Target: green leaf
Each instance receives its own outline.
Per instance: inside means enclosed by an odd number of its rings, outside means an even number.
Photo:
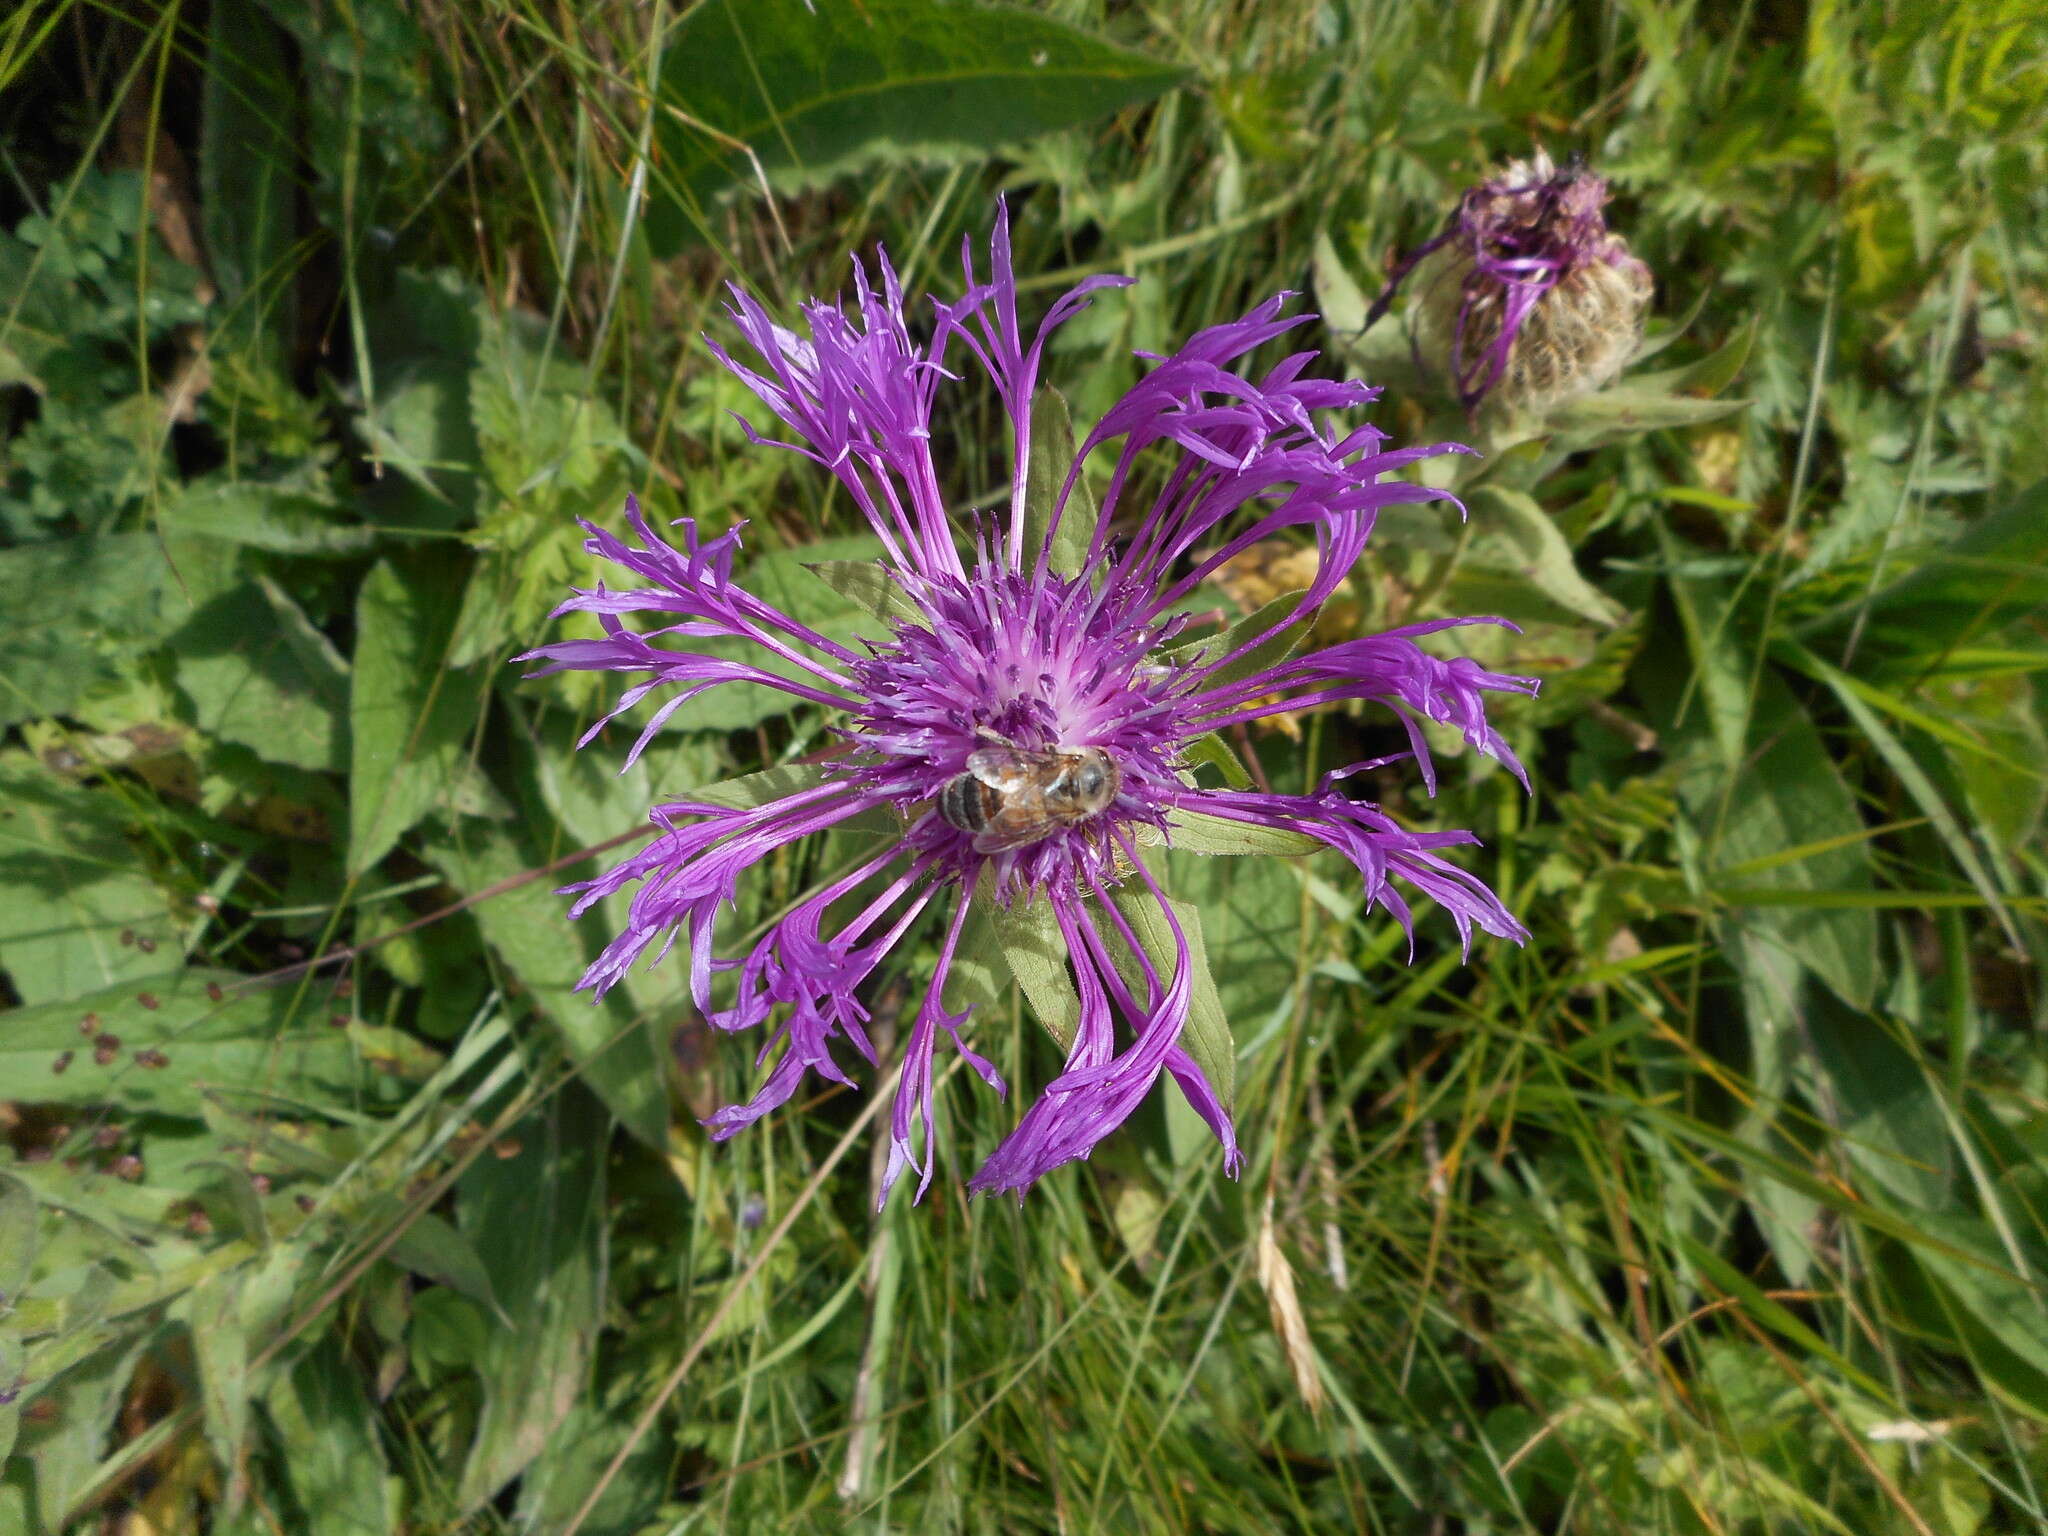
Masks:
[[[193,610],[232,584],[233,549],[210,539],[159,537],[140,532],[102,537],[84,536],[0,550],[0,728],[34,717],[70,714],[91,689],[120,682],[127,668],[187,620]]]
[[[22,753],[0,755],[0,962],[20,999],[31,1004],[66,997],[159,971],[176,951],[180,938],[166,896],[137,864],[126,801],[115,788],[63,784]]]
[[[635,1138],[658,1149],[666,1146],[668,1119],[664,1053],[647,1020],[637,1017],[626,996],[616,990],[600,1004],[574,988],[609,934],[601,931],[599,914],[590,913],[580,925],[568,921],[565,900],[550,887],[592,873],[593,865],[562,870],[557,878],[518,885],[477,904],[472,910],[484,937],[525,989],[521,999],[537,1008],[553,1029],[583,1079]],[[536,847],[503,827],[472,821],[426,844],[422,855],[463,892],[474,893],[497,885],[547,861]]]
[[[1290,859],[1217,857],[1172,851],[1154,857],[1154,867],[1163,869],[1162,886],[1201,914],[1203,937],[1224,1015],[1235,1032],[1246,1035],[1267,1024],[1278,1008],[1289,1004],[1299,980],[1304,867]]]
[[[219,283],[225,321],[243,335],[264,337],[264,350],[282,359],[293,341],[296,317],[291,303],[292,247],[297,237],[298,157],[293,128],[300,108],[284,36],[256,0],[225,0],[209,9],[198,164],[204,237],[212,272]]]
[[[296,983],[263,985],[240,973],[194,968],[175,969],[104,990],[12,1011],[0,1033],[0,1078],[22,1102],[111,1103],[133,1110],[198,1118],[207,1097],[354,1108],[396,1096],[404,1079],[431,1070],[433,1055],[396,1030],[351,1021],[335,1028],[317,994]]]
[[[1205,689],[1221,688],[1284,662],[1305,642],[1313,625],[1313,614],[1288,624],[1282,622],[1299,607],[1305,591],[1296,591],[1277,596],[1221,632],[1174,647],[1163,653],[1163,661],[1177,669],[1201,667],[1229,655],[1276,625],[1283,626],[1242,655],[1226,664],[1204,682]]]
[[[1063,1050],[1071,1051],[1076,1038],[1080,1013],[1079,994],[1069,968],[1066,943],[1049,901],[1039,898],[1017,901],[1007,908],[986,905],[993,936],[1003,958],[1038,1020]]]
[[[676,798],[717,806],[739,809],[756,808],[814,788],[829,781],[835,774],[834,765],[793,763],[684,791]]]
[[[1823,643],[1844,635],[1860,613],[1865,615],[1867,648],[1856,670],[1866,672],[1883,661],[1903,662],[1917,668],[1970,637],[1991,640],[2010,623],[2048,608],[2048,480],[2022,493],[2011,505],[1973,525],[1946,549],[1932,552],[1905,575],[1864,602],[1848,603],[1801,629],[1798,637],[1810,647],[1829,648]]]
[[[906,594],[886,566],[879,561],[824,560],[805,563],[804,567],[834,591],[864,612],[886,623],[922,621],[924,614],[915,601]]]
[[[396,1486],[390,1481],[375,1415],[337,1333],[329,1331],[273,1384],[265,1401],[279,1434],[281,1458],[297,1508],[288,1528],[314,1536],[378,1536],[400,1530],[400,1512]]]
[[[1052,528],[1050,568],[1055,574],[1070,576],[1081,571],[1100,516],[1085,475],[1077,477],[1056,529],[1051,527],[1056,501],[1074,464],[1076,447],[1068,404],[1058,390],[1044,385],[1032,402],[1026,477],[1023,558],[1026,569],[1033,568]]]
[[[1657,430],[1692,427],[1723,419],[1747,408],[1747,399],[1719,400],[1645,391],[1632,386],[1614,386],[1564,405],[1544,425],[1577,449]]]
[[[1211,815],[1184,805],[1167,812],[1169,846],[1180,852],[1205,855],[1302,856],[1321,850],[1325,845],[1308,834],[1285,828],[1260,826]]]
[[[426,815],[490,814],[502,805],[472,758],[487,689],[481,671],[459,672],[445,666],[454,616],[453,597],[458,581],[449,561],[424,559],[404,563],[381,561],[364,582],[357,601],[357,642],[350,703],[352,746],[349,869],[359,872],[369,869]]]
[[[883,551],[879,540],[870,534],[816,541],[796,549],[774,551],[746,560],[736,575],[744,589],[836,643],[858,649],[858,639],[880,639],[886,630],[864,598],[838,590],[810,566],[850,560],[859,563],[879,562]],[[718,684],[681,707],[670,718],[669,729],[729,731],[748,728],[803,706],[805,701],[780,689],[745,681]],[[744,639],[715,638],[687,642],[690,651],[730,659],[815,686],[819,680],[812,674]]]
[[[25,1352],[20,1342],[10,1334],[0,1333],[0,1466],[11,1455],[17,1438],[22,1407],[19,1392],[24,1377]],[[6,1512],[5,1491],[0,1489],[0,1515]]]
[[[0,1171],[0,1318],[11,1310],[25,1288],[33,1271],[38,1241],[37,1203],[29,1187],[10,1174]],[[0,1392],[12,1385],[12,1378],[0,1372]]]
[[[601,1160],[605,1132],[597,1105],[588,1095],[571,1091],[521,1122],[513,1134],[520,1148],[513,1158],[479,1160],[458,1185],[458,1209],[463,1230],[483,1257],[510,1325],[492,1329],[471,1361],[481,1380],[484,1399],[476,1434],[455,1495],[458,1508],[469,1512],[493,1497],[540,1454],[580,1395],[603,1314],[604,1193]]]
[[[782,181],[809,184],[881,159],[967,159],[1032,136],[1087,122],[1163,93],[1186,73],[1029,11],[928,0],[864,0],[859,6],[806,6],[802,0],[714,0],[686,13],[668,40],[659,94],[660,176],[648,209],[649,240],[656,256],[673,255],[705,217],[704,203],[730,185],[753,183],[755,162]]]
[[[1613,627],[1626,618],[1628,612],[1585,579],[1578,570],[1571,547],[1549,515],[1533,497],[1522,491],[1495,485],[1481,485],[1468,500],[1477,535],[1472,555],[1475,564],[1504,564],[1553,603],[1604,627]]]
[[[371,525],[341,520],[324,488],[316,495],[304,487],[211,477],[191,483],[166,500],[162,516],[163,527],[180,533],[273,553],[340,558],[368,552],[379,535]]]
[[[1881,1019],[1852,1013],[1826,997],[1816,999],[1806,1018],[1811,1050],[1807,1065],[1823,1091],[1816,1096],[1840,1133],[1850,1163],[1899,1202],[1917,1211],[1936,1212],[1953,1207],[1954,1157],[1948,1119],[1937,1099],[1934,1083]]]
[[[364,333],[374,365],[372,398],[360,402],[356,423],[380,476],[361,498],[370,516],[382,526],[452,530],[469,522],[475,510],[482,452],[472,421],[469,394],[471,373],[479,344],[478,291],[455,274],[398,271],[364,312]]]
[[[242,1317],[242,1273],[236,1270],[197,1287],[184,1298],[182,1308],[199,1373],[205,1434],[214,1455],[226,1474],[227,1496],[224,1503],[229,1514],[241,1503],[243,1477],[242,1459],[248,1423],[250,1348]]]
[[[1160,900],[1139,880],[1118,887],[1113,896],[1163,988],[1172,984],[1180,956],[1173,929],[1177,923],[1187,946],[1191,985],[1187,1021],[1180,1043],[1201,1070],[1227,1114],[1234,1107],[1236,1057],[1230,1024],[1211,971],[1203,931],[1203,913],[1193,904],[1169,895],[1165,899],[1174,917],[1171,925]],[[1118,968],[1137,1000],[1145,1000],[1145,978],[1134,956],[1121,956]]]
[[[1189,773],[1203,764],[1214,765],[1219,771],[1227,787],[1240,790],[1251,789],[1255,784],[1249,773],[1220,732],[1211,731],[1191,739],[1183,746],[1182,757]]]
[[[69,1530],[73,1504],[99,1466],[113,1422],[147,1338],[136,1336],[94,1353],[56,1379],[39,1386],[34,1398],[39,1412],[23,1417],[12,1453],[33,1465],[36,1510],[44,1532]]]
[[[1674,369],[1632,375],[1629,379],[1629,388],[1648,395],[1683,393],[1698,396],[1714,396],[1734,382],[1750,357],[1761,323],[1753,318],[1718,348],[1694,363]]]
[[[206,734],[251,748],[267,761],[314,770],[340,770],[348,766],[345,720],[349,699],[348,666],[281,587],[267,578],[258,578],[214,599],[172,638],[178,684],[194,703],[196,723]]]

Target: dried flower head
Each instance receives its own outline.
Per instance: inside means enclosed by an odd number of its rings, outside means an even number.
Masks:
[[[1374,700],[1398,708],[1425,784],[1435,779],[1414,714],[1456,727],[1477,750],[1521,770],[1482,712],[1486,690],[1534,691],[1532,682],[1423,652],[1418,637],[1470,620],[1435,620],[1293,656],[1289,649],[1362,551],[1381,507],[1440,495],[1389,474],[1452,445],[1388,451],[1377,428],[1329,424],[1326,415],[1372,401],[1374,389],[1305,376],[1314,353],[1295,353],[1255,378],[1235,365],[1309,317],[1282,318],[1283,296],[1191,338],[1116,402],[1068,459],[1033,428],[1039,369],[1049,334],[1122,277],[1093,277],[1055,302],[1034,335],[1020,329],[1006,214],[998,212],[986,282],[967,250],[965,295],[937,304],[929,341],[914,340],[895,271],[878,252],[878,284],[856,263],[853,305],[810,301],[800,337],[737,287],[729,314],[756,361],[711,349],[791,434],[780,446],[812,460],[844,485],[881,543],[885,632],[860,650],[834,643],[734,580],[739,529],[708,538],[687,518],[671,543],[628,501],[626,537],[589,523],[588,551],[631,574],[632,586],[580,591],[559,609],[597,616],[603,638],[563,640],[528,653],[548,666],[641,674],[612,715],[669,689],[626,757],[630,763],[682,702],[726,681],[751,680],[842,715],[843,756],[742,779],[652,809],[659,836],[605,874],[576,886],[573,914],[631,888],[630,919],[581,982],[601,995],[639,959],[685,940],[694,1004],[721,1030],[763,1029],[767,1076],[753,1098],[705,1122],[722,1139],[788,1101],[808,1072],[848,1084],[836,1046],[875,1062],[867,1004],[877,967],[929,913],[939,956],[904,1045],[883,1194],[911,1166],[925,1189],[934,1167],[933,1057],[942,1036],[998,1094],[1002,1079],[961,1037],[970,1015],[941,1001],[971,921],[1029,921],[1068,959],[1075,1020],[1067,1063],[969,1183],[974,1190],[1022,1190],[1051,1169],[1088,1154],[1167,1076],[1216,1133],[1233,1173],[1240,1160],[1227,1105],[1184,1040],[1202,951],[1140,849],[1201,827],[1300,849],[1335,848],[1355,865],[1369,899],[1410,925],[1400,881],[1442,903],[1468,944],[1474,927],[1519,941],[1526,934],[1483,883],[1442,857],[1470,832],[1411,832],[1343,789],[1356,764],[1299,795],[1195,787],[1190,747],[1223,727],[1332,700]],[[1012,495],[994,522],[968,525],[947,510],[933,453],[933,411],[962,354],[989,374],[1014,427]],[[714,927],[745,873],[773,851],[880,809],[893,812],[878,848],[777,918],[743,958],[717,956]],[[1203,644],[1176,647],[1188,597],[1239,552],[1278,535],[1311,536],[1320,557],[1308,589]],[[1114,455],[1099,512],[1081,486],[1084,460]],[[736,637],[752,644],[754,661],[692,648],[693,642]],[[1130,491],[1142,456],[1162,489],[1147,507]]]
[[[1648,268],[1630,253],[1625,239],[1608,228],[1603,211],[1611,196],[1606,181],[1573,159],[1560,170],[1540,148],[1528,161],[1511,161],[1500,174],[1465,191],[1449,229],[1403,258],[1367,318],[1368,325],[1385,313],[1405,281],[1414,297],[1414,341],[1420,359],[1447,369],[1459,402],[1472,411],[1491,393],[1514,408],[1541,411],[1598,388],[1616,376],[1635,350],[1654,283]]]

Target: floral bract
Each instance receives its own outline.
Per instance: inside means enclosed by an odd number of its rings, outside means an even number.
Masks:
[[[987,281],[966,252],[966,294],[936,307],[929,341],[914,340],[895,273],[878,252],[875,280],[856,264],[853,304],[807,303],[800,337],[735,288],[731,317],[753,360],[712,349],[780,422],[790,440],[748,437],[804,455],[841,481],[877,536],[898,601],[886,636],[857,651],[826,638],[751,594],[733,574],[739,530],[705,540],[687,518],[671,540],[627,504],[628,539],[590,524],[589,551],[629,574],[628,586],[580,591],[559,609],[597,615],[605,637],[557,642],[528,653],[548,666],[640,674],[612,713],[665,693],[627,757],[630,763],[680,703],[722,682],[750,680],[843,713],[844,754],[804,770],[782,797],[740,807],[713,793],[653,807],[658,836],[577,893],[573,914],[631,887],[630,919],[582,981],[600,995],[640,959],[685,940],[694,1004],[721,1030],[763,1029],[767,1077],[753,1097],[706,1122],[723,1139],[789,1100],[809,1071],[844,1084],[850,1057],[876,1062],[862,984],[927,913],[938,924],[939,956],[904,1046],[884,1189],[915,1167],[921,1194],[934,1172],[933,1061],[942,1036],[1000,1094],[998,1073],[962,1039],[972,1020],[940,1002],[974,903],[1046,903],[1070,961],[1079,1021],[1065,1065],[970,1181],[972,1189],[1021,1191],[1059,1164],[1088,1155],[1167,1076],[1216,1134],[1232,1173],[1241,1161],[1228,1107],[1183,1043],[1195,978],[1194,949],[1141,852],[1190,815],[1302,834],[1352,862],[1370,900],[1410,924],[1402,883],[1444,905],[1468,944],[1473,928],[1520,941],[1526,933],[1482,883],[1442,857],[1469,832],[1412,833],[1342,789],[1343,769],[1303,796],[1196,787],[1186,768],[1189,745],[1219,728],[1333,700],[1375,700],[1396,708],[1429,786],[1434,782],[1416,715],[1456,727],[1477,750],[1521,770],[1483,715],[1482,694],[1535,684],[1425,653],[1417,638],[1465,619],[1414,625],[1293,657],[1268,642],[1313,616],[1365,546],[1380,507],[1441,494],[1388,475],[1454,444],[1389,451],[1379,430],[1329,419],[1376,397],[1365,385],[1306,377],[1312,353],[1294,353],[1256,379],[1235,365],[1310,316],[1282,316],[1282,297],[1198,335],[1155,365],[1088,433],[1036,526],[1026,517],[1034,400],[1047,336],[1122,277],[1091,278],[1058,300],[1028,339],[1020,328],[1006,216],[998,213]],[[991,741],[1035,754],[1099,748],[1121,773],[1108,808],[1023,845],[985,853],[934,802]],[[717,957],[715,923],[748,871],[774,850],[882,806],[897,812],[901,837],[796,904],[743,957]],[[972,528],[946,509],[930,429],[937,398],[970,362],[991,376],[1015,430],[1009,507],[990,524]],[[1184,623],[1183,600],[1238,552],[1291,530],[1313,538],[1321,563],[1298,603],[1206,647],[1168,651]],[[1073,547],[1083,460],[1113,455],[1104,497],[1073,570],[1056,569],[1055,547]],[[1172,952],[1148,954],[1111,891],[1157,903]],[[760,665],[691,649],[712,637],[750,641]],[[1129,490],[1144,456],[1158,494],[1141,507]]]

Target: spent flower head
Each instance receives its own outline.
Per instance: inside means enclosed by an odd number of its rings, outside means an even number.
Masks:
[[[1284,294],[1160,357],[1073,450],[1051,431],[1037,376],[1049,335],[1123,277],[1092,277],[1056,301],[1033,333],[1020,327],[1006,212],[998,210],[986,279],[965,250],[965,294],[934,305],[929,340],[918,340],[887,254],[855,270],[853,303],[807,302],[799,336],[736,286],[729,314],[752,358],[710,348],[783,426],[787,439],[748,438],[807,457],[842,483],[879,540],[883,633],[855,649],[825,637],[751,593],[733,573],[740,530],[705,538],[687,517],[668,538],[629,500],[626,537],[589,523],[588,550],[628,574],[626,586],[580,590],[557,611],[595,614],[604,635],[538,647],[543,672],[571,668],[639,674],[611,715],[666,692],[626,757],[629,764],[683,701],[729,681],[760,683],[839,714],[843,752],[654,806],[655,839],[576,892],[572,915],[630,889],[630,918],[581,982],[600,995],[643,957],[685,942],[693,1002],[721,1030],[763,1030],[761,1087],[705,1122],[722,1140],[788,1101],[809,1072],[846,1085],[850,1054],[877,1065],[868,1007],[876,971],[921,920],[937,935],[938,957],[903,1047],[883,1193],[910,1167],[927,1186],[935,1167],[934,1057],[942,1038],[1000,1095],[1000,1075],[965,1039],[971,1010],[946,1007],[946,980],[965,951],[985,960],[1022,928],[1064,964],[1072,1027],[1065,1064],[969,1182],[975,1191],[1018,1190],[1097,1146],[1167,1077],[1215,1132],[1232,1173],[1240,1163],[1221,1064],[1190,1037],[1190,1011],[1209,983],[1191,909],[1169,902],[1143,846],[1192,838],[1340,852],[1357,870],[1366,898],[1409,927],[1408,888],[1441,903],[1468,945],[1474,928],[1520,941],[1526,933],[1484,884],[1443,856],[1472,833],[1408,831],[1345,785],[1366,763],[1334,771],[1303,795],[1196,787],[1189,753],[1222,728],[1335,700],[1372,700],[1394,710],[1425,785],[1435,780],[1417,717],[1453,726],[1479,751],[1521,771],[1482,711],[1487,690],[1533,691],[1533,682],[1425,652],[1420,637],[1470,620],[1434,620],[1292,655],[1296,640],[1362,551],[1381,507],[1440,496],[1393,473],[1453,445],[1390,450],[1378,429],[1340,421],[1377,391],[1307,375],[1314,353],[1296,352],[1255,377],[1241,361],[1311,316],[1283,316]],[[1010,419],[1014,473],[1005,509],[972,523],[948,510],[933,449],[934,408],[968,363],[988,373]],[[745,875],[771,853],[882,808],[893,831],[869,854],[798,901],[743,956],[718,955],[716,925]],[[1188,600],[1228,560],[1273,537],[1310,538],[1321,558],[1307,590],[1202,643],[1185,643]],[[1109,460],[1099,511],[1082,485],[1084,461]],[[692,643],[737,638],[758,649],[749,662]]]
[[[1368,327],[1387,311],[1404,282],[1412,289],[1414,345],[1420,361],[1445,370],[1459,402],[1472,412],[1491,393],[1512,409],[1543,411],[1603,386],[1617,375],[1637,347],[1653,283],[1649,270],[1606,223],[1609,184],[1574,158],[1559,169],[1540,148],[1526,161],[1512,161],[1497,175],[1466,190],[1448,229],[1401,259],[1366,320]]]

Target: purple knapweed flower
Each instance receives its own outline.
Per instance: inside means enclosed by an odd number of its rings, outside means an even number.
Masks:
[[[1631,254],[1625,238],[1609,229],[1603,211],[1611,196],[1607,182],[1574,159],[1559,170],[1540,149],[1527,161],[1511,161],[1500,174],[1465,191],[1449,228],[1402,259],[1365,320],[1368,327],[1389,310],[1397,290],[1412,276],[1416,299],[1416,350],[1420,360],[1446,369],[1459,402],[1472,412],[1491,391],[1514,406],[1541,409],[1597,388],[1617,375],[1636,347],[1653,283],[1649,269]]]
[[[1378,429],[1327,425],[1324,413],[1367,404],[1377,390],[1304,375],[1313,353],[1292,354],[1256,378],[1233,365],[1311,316],[1281,317],[1284,294],[1155,362],[1053,473],[1049,510],[1027,535],[1033,403],[1048,335],[1122,277],[1092,277],[1059,299],[1029,339],[1020,328],[1006,214],[998,211],[986,282],[967,251],[965,296],[936,306],[929,341],[914,339],[895,272],[878,251],[879,289],[856,263],[853,307],[810,301],[799,337],[736,286],[730,316],[758,363],[710,348],[786,428],[792,441],[748,438],[808,457],[840,480],[875,533],[893,595],[884,636],[854,649],[820,635],[734,581],[738,529],[705,539],[687,518],[671,543],[628,501],[630,540],[588,523],[590,552],[631,573],[632,586],[580,591],[557,611],[596,614],[605,636],[540,646],[548,667],[642,673],[611,714],[672,688],[627,755],[629,764],[680,703],[725,681],[749,680],[842,713],[843,756],[780,773],[778,798],[732,792],[747,779],[652,809],[659,836],[577,892],[572,915],[632,886],[629,920],[580,983],[601,995],[639,958],[686,938],[693,1002],[722,1030],[766,1029],[760,1060],[775,1059],[756,1095],[705,1122],[721,1140],[789,1100],[808,1071],[847,1084],[835,1045],[876,1063],[861,989],[916,922],[936,918],[939,958],[905,1044],[883,1195],[908,1166],[928,1185],[934,1160],[933,1056],[942,1035],[999,1094],[1004,1085],[941,1000],[975,902],[1036,913],[1068,954],[1079,1019],[1066,1064],[969,1183],[975,1191],[1018,1190],[1092,1149],[1167,1075],[1218,1136],[1233,1174],[1241,1161],[1227,1107],[1184,1045],[1197,953],[1140,850],[1195,822],[1297,833],[1350,859],[1370,900],[1410,925],[1396,879],[1442,903],[1468,945],[1474,928],[1520,941],[1527,934],[1483,883],[1441,856],[1470,832],[1411,832],[1341,787],[1355,764],[1300,795],[1196,787],[1186,765],[1191,742],[1229,725],[1341,699],[1394,705],[1425,783],[1435,783],[1416,715],[1456,727],[1477,750],[1521,771],[1482,713],[1482,692],[1536,685],[1422,651],[1416,637],[1473,619],[1419,623],[1295,657],[1251,654],[1317,610],[1363,550],[1380,507],[1441,494],[1389,474],[1455,444],[1387,452]],[[931,447],[935,403],[962,354],[990,374],[1014,428],[1014,476],[1006,512],[969,527],[947,509]],[[874,854],[796,903],[740,958],[715,958],[713,924],[743,875],[773,852],[881,807],[899,830]],[[1184,629],[1189,597],[1230,558],[1291,529],[1313,537],[1322,559],[1294,607],[1189,651],[1162,649]],[[1114,452],[1102,505],[1083,541],[1060,527],[1077,506],[1083,459]],[[1151,957],[1112,895],[1158,904]],[[714,636],[750,642],[758,664],[691,648]],[[1146,505],[1131,490],[1142,463],[1157,491]],[[1026,791],[1040,815],[1014,817]]]

